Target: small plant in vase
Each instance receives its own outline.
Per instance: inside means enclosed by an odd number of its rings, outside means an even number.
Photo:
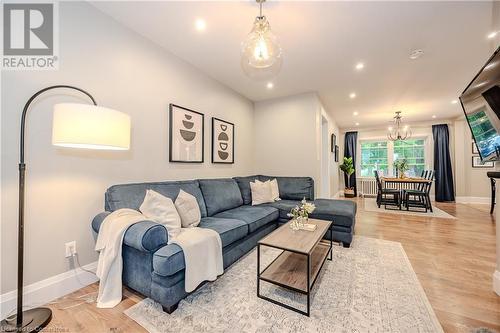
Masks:
[[[303,227],[305,221],[307,221],[309,216],[315,209],[316,208],[314,204],[306,201],[305,197],[301,202],[301,206],[296,206],[286,215],[291,218],[292,218],[292,220],[290,226],[292,229],[297,230]]]
[[[404,178],[406,177],[405,173],[409,170],[409,165],[407,159],[399,159],[394,162],[394,168],[397,170],[399,178]]]

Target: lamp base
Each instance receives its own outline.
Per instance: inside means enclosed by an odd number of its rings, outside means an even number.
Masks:
[[[35,308],[23,312],[23,321],[22,328],[17,329],[16,324],[16,317],[15,315],[0,322],[0,332],[17,332],[15,331],[24,332],[38,332],[44,328],[51,321],[52,315],[52,311],[48,308]]]

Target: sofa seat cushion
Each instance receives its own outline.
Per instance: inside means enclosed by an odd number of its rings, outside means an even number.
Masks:
[[[219,233],[223,247],[227,246],[245,237],[248,233],[248,224],[239,220],[208,217],[201,220],[199,227],[211,229]],[[153,268],[155,273],[161,276],[170,276],[184,269],[185,267],[184,255],[181,247],[176,244],[170,244],[165,246],[164,246],[154,253],[153,260]]]
[[[234,179],[226,178],[228,179],[203,179],[199,180],[200,188],[203,194],[208,216],[212,216],[223,211],[241,206],[243,201],[240,190],[237,183]]]
[[[225,218],[241,220],[247,224],[249,229],[249,233],[251,233],[263,226],[278,219],[279,215],[278,209],[268,206],[263,205],[255,206],[244,205],[237,208],[231,209],[220,213],[214,216],[220,218]]]
[[[288,220],[291,218],[286,215],[295,207],[295,206],[300,205],[300,201],[294,200],[280,200],[272,203],[264,204],[267,206],[273,207],[279,210],[279,218]]]
[[[313,201],[316,206],[315,211],[309,217],[314,218],[333,221],[333,224],[336,225],[353,228],[355,223],[356,208],[356,203],[352,201],[346,200],[324,199],[317,199]]]
[[[211,229],[219,233],[222,242],[222,246],[224,247],[233,243],[234,242],[243,238],[248,234],[248,225],[243,221],[234,219],[218,218],[212,217],[202,218],[199,227]]]

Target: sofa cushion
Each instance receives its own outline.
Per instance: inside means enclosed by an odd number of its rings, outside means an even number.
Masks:
[[[332,220],[334,225],[337,225],[354,228],[356,211],[357,207],[355,202],[347,200],[323,199],[317,199],[313,201],[316,207],[315,211],[309,217],[314,218],[328,220]]]
[[[227,179],[205,179],[199,180],[200,188],[203,194],[207,210],[207,215],[212,216],[222,211],[241,206],[243,201],[240,190],[235,180],[229,178]]]
[[[280,198],[290,200],[302,200],[304,197],[308,200],[314,200],[314,180],[310,177],[285,177],[263,176],[259,176],[259,180],[263,181],[271,180],[276,178],[278,183]]]
[[[227,218],[241,220],[248,224],[249,232],[250,233],[265,225],[278,219],[279,215],[278,209],[268,206],[263,205],[255,206],[244,205],[233,209],[227,210],[214,216],[216,217],[223,218]]]
[[[315,211],[309,216],[312,218],[327,220],[332,221],[334,226],[341,226],[345,228],[352,229],[355,223],[356,203],[351,201],[346,200],[324,199],[317,199],[313,201],[316,206]],[[283,200],[271,203],[265,205],[279,209],[280,214],[279,216],[280,220],[287,220],[291,219],[287,215],[294,206],[302,204],[297,200]]]
[[[153,190],[175,201],[181,189],[195,197],[200,208],[201,217],[207,217],[207,212],[205,203],[198,181],[194,180],[189,181],[179,181],[157,182],[130,184],[116,185],[112,186],[106,191],[105,198],[105,207],[107,211],[113,211],[122,208],[129,208],[138,210],[144,199],[147,189]]]
[[[222,246],[224,247],[233,243],[234,242],[243,238],[248,234],[248,228],[247,224],[243,221],[234,219],[230,219],[210,217],[206,217],[201,220],[199,227],[211,229],[219,233],[222,242]]]
[[[239,187],[243,200],[243,205],[247,205],[251,204],[252,200],[250,184],[249,183],[259,179],[260,176],[254,175],[256,176],[238,177],[233,178],[237,183]]]
[[[208,217],[202,219],[198,227],[213,229],[220,234],[223,248],[245,237],[248,233],[248,225],[244,222],[239,220]],[[181,247],[176,244],[170,244],[165,246],[164,246],[154,253],[153,260],[153,268],[156,274],[163,276],[170,276],[184,269],[185,267],[184,255]]]
[[[267,206],[273,207],[279,210],[279,218],[288,220],[291,218],[286,215],[291,211],[291,209],[298,205],[300,205],[300,201],[296,200],[282,200],[271,203],[265,204]]]

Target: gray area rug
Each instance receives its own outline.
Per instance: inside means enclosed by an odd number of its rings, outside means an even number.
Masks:
[[[422,212],[408,211],[404,208],[400,210],[395,207],[387,206],[390,208],[386,210],[382,204],[379,209],[376,203],[376,198],[364,198],[364,210],[366,211],[384,213],[415,216],[424,217],[442,218],[451,219],[457,219],[455,217],[442,210],[438,208],[433,205],[433,212],[428,211],[426,214],[423,209],[419,208],[411,208],[415,210],[417,209],[422,210]]]
[[[215,282],[206,284],[181,302],[178,309],[172,314],[163,313],[160,305],[147,298],[125,311],[127,315],[151,333],[178,332],[401,332],[409,333],[443,332],[422,288],[400,243],[362,237],[356,237],[350,249],[334,246],[333,261],[326,261],[313,290],[311,309],[311,317],[304,316],[256,297],[256,250],[252,251],[232,266]],[[263,282],[263,294],[290,304],[305,306],[305,297]],[[263,264],[269,262],[281,252],[271,249],[263,251]]]

